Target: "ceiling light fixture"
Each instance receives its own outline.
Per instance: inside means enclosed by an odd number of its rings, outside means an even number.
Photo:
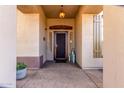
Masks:
[[[61,9],[59,15],[60,18],[64,18],[65,17],[65,13],[63,11],[63,5],[61,5]]]

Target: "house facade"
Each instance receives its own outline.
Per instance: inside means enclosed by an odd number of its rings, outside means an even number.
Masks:
[[[0,6],[0,17],[1,15],[0,22],[0,38],[2,45],[0,49],[1,51],[0,56],[1,54],[0,63],[3,65],[0,65],[0,73],[3,75],[0,79],[0,86],[16,87],[16,62],[21,62],[26,63],[29,69],[42,69],[42,68],[46,62],[69,62],[69,56],[72,50],[76,51],[75,52],[76,57],[76,62],[80,67],[82,69],[103,69],[103,87],[124,87],[123,62],[124,58],[123,57],[124,50],[123,45],[123,27],[124,21],[122,18],[124,15],[124,10],[123,6],[111,6],[93,5],[67,6],[63,6],[63,12],[65,7],[65,13],[69,16],[64,18],[59,18],[59,15],[52,9],[56,9],[56,11],[60,11],[62,6],[42,5],[19,5],[17,6]],[[103,13],[101,16],[101,12]],[[104,22],[104,24],[101,23]]]

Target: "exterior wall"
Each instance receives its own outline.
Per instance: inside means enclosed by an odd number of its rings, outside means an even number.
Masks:
[[[46,40],[43,40],[43,38],[46,38],[46,33],[45,29],[46,25],[46,21],[44,13],[41,7],[36,7],[39,12],[35,13],[25,14],[21,12],[18,9],[17,12],[17,61],[19,62],[23,62],[28,65],[29,68],[38,68],[42,67],[43,64],[46,60]]]
[[[103,63],[101,62],[103,62],[103,58],[93,58],[93,16],[95,15],[91,14],[83,14],[82,17],[82,33],[83,31],[82,36],[83,34],[82,38],[83,42],[82,40],[82,45],[84,49],[83,48],[82,52],[84,56],[83,57],[84,61],[82,65],[82,66],[84,69],[91,68],[89,69],[94,68],[102,68],[103,67]]]
[[[104,65],[103,86],[106,87],[124,87],[124,73],[123,75],[124,71],[124,18],[123,20],[124,14],[124,7],[122,6],[104,6],[104,12],[103,10],[104,14],[104,47],[103,45],[104,49],[103,53],[104,55],[104,63],[103,61]]]
[[[46,36],[47,30],[45,30],[46,26],[46,18],[44,13],[41,7],[40,8],[39,12],[40,11],[39,13],[40,15],[39,14],[40,20],[39,19],[40,23],[39,27],[40,25],[39,31],[40,29],[39,34],[39,40],[40,38],[39,43],[39,53],[41,54],[39,54],[42,58],[43,56],[43,63],[45,63],[46,59],[47,46],[46,48],[47,43],[46,40],[47,42],[46,38],[47,40]],[[45,39],[45,40],[44,41],[44,39]]]
[[[39,58],[39,14],[24,14],[18,10],[17,11],[17,43],[16,41],[17,47],[17,62],[22,62],[28,65],[29,68],[39,68],[40,61]]]
[[[17,56],[39,56],[39,14],[24,14],[18,10],[17,11]]]
[[[1,42],[0,51],[0,76],[1,74],[0,79],[0,87],[16,87],[16,6],[12,5],[14,6],[9,5],[11,6],[4,6],[0,5],[0,44]]]
[[[53,53],[54,55],[54,31],[68,31],[68,55],[70,52],[71,48],[72,48],[76,47],[74,45],[75,40],[74,42],[74,37],[75,25],[74,27],[75,23],[74,19],[47,19],[47,60],[53,60],[54,56]],[[73,27],[73,29],[71,30],[51,30],[50,31],[49,26],[53,26],[51,25],[68,25]],[[51,43],[49,34],[51,31],[52,35],[52,49],[51,51],[50,44]],[[70,33],[72,33],[72,44],[70,44]]]
[[[76,21],[75,19],[76,23],[75,26],[76,24],[75,34],[75,38],[76,42],[75,40],[76,54],[76,62],[80,65],[78,66],[82,67],[82,61],[83,63],[82,55],[83,57],[82,52],[83,48],[82,43],[83,39],[82,41],[82,13],[80,13],[81,9],[80,7],[80,10],[77,16],[76,17]]]
[[[77,16],[76,17],[76,29],[75,33],[76,37],[75,40],[76,38],[76,58],[77,62],[80,66],[81,67],[84,69],[91,68],[102,68],[102,63],[103,59],[101,58],[93,58],[93,15],[95,14],[85,14],[85,12],[83,10],[83,5],[82,8],[81,6]]]

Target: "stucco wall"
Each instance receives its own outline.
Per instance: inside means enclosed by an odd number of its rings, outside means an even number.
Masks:
[[[82,33],[83,31],[82,36],[82,41],[83,39],[82,43],[82,47],[85,49],[82,50],[83,56],[82,56],[84,60],[82,63],[83,63],[82,66],[84,69],[87,68],[85,69],[90,68],[102,68],[103,66],[103,58],[93,58],[93,18],[94,14],[83,14],[82,17]]]
[[[39,56],[39,14],[24,14],[17,9],[17,56]]]
[[[105,6],[103,7],[104,11],[103,10],[104,14],[104,47],[103,45],[104,49],[103,53],[104,55],[104,67],[103,82],[103,86],[106,87],[124,87],[124,18],[123,20],[124,14],[124,7],[120,6]]]
[[[47,21],[47,60],[53,60],[53,55],[54,57],[53,53],[54,55],[54,48],[53,50],[54,46],[54,31],[68,31],[68,55],[70,52],[71,48],[74,48],[75,47],[74,44],[75,41],[74,40],[75,36],[74,38],[75,24],[75,23],[74,19],[52,19],[48,18]],[[50,31],[49,26],[53,26],[54,25],[68,25],[73,27],[73,29],[71,30],[51,30]],[[50,38],[49,34],[51,31],[52,35],[52,51],[50,48],[50,42],[51,42],[49,38]],[[72,34],[72,43],[70,46],[70,40],[69,42],[70,36],[70,31]]]
[[[82,16],[81,9],[83,8],[80,8],[80,10],[77,16],[76,15],[76,20],[74,21],[76,21],[75,25],[76,25],[75,29],[76,27],[75,32],[75,40],[76,54],[76,61],[80,66],[81,68],[82,66],[82,61],[83,63],[82,55],[83,57],[82,53],[83,49],[82,42],[83,41],[82,38]]]
[[[102,68],[102,66],[103,62],[102,64],[103,59],[101,58],[93,58],[93,15],[95,14],[85,14],[85,10],[84,12],[83,7],[84,6],[80,7],[78,14],[76,17],[76,28],[75,32],[76,38],[75,37],[76,41],[75,45],[76,47],[76,58],[77,62],[80,66],[81,67],[84,69],[93,68]],[[86,10],[86,7],[85,8]]]
[[[47,30],[45,30],[46,26],[46,18],[44,13],[41,7],[40,6],[39,13],[39,20],[40,18],[39,22],[40,20],[39,28],[40,32],[39,30],[39,40],[40,38],[39,43],[39,52],[40,54],[38,55],[42,56],[43,54],[43,61],[44,63],[47,59],[46,58],[47,46],[46,48],[47,43],[47,39],[46,36]],[[44,37],[45,40],[43,40]]]
[[[21,10],[21,11],[17,9],[17,61],[22,62],[23,62],[28,65],[29,68],[38,68],[42,66],[42,65],[46,60],[46,29],[45,31],[46,25],[46,18],[44,13],[41,7],[39,6],[34,6],[37,11],[36,13],[22,13],[23,10]]]
[[[1,42],[0,51],[0,87],[16,87],[16,6],[12,5],[14,6],[9,5],[11,6],[4,6],[0,5],[0,44]]]

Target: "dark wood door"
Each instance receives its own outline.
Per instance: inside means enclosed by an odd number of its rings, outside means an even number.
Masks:
[[[55,36],[56,40],[55,38],[56,41],[55,46],[55,53],[56,51],[55,56],[55,60],[65,60],[66,58],[66,33],[56,33]]]

